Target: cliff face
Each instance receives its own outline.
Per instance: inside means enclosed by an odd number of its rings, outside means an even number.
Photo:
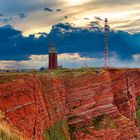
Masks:
[[[131,70],[111,70],[103,74],[96,75],[88,74],[84,75],[79,78],[73,78],[69,80],[66,80],[66,88],[68,92],[67,94],[68,96],[66,101],[67,105],[67,112],[68,122],[73,129],[72,134],[75,139],[80,140],[88,140],[86,139],[95,140],[99,140],[103,139],[110,140],[116,140],[121,139],[119,140],[134,139],[139,139],[139,132],[137,126],[136,108],[137,108],[136,96],[138,95],[139,91],[139,83],[140,81],[138,77],[140,77],[140,72],[136,70],[135,71]]]
[[[4,82],[0,84],[0,110],[5,113],[5,120],[10,124],[11,124],[25,136],[28,138],[38,140],[42,140],[43,136],[47,129],[51,127],[56,123],[62,119],[65,118],[65,100],[66,94],[65,89],[61,83],[57,78],[52,78],[44,76],[45,77],[30,75],[20,75],[22,76],[12,77],[7,77],[8,80],[9,78],[9,82]],[[68,135],[67,129],[64,135]],[[3,78],[2,76],[1,79]]]
[[[136,69],[137,70],[110,70],[103,72],[96,72],[98,73],[88,72],[83,74],[77,75],[72,75],[72,74],[61,76],[51,76],[35,74],[9,75],[0,75],[0,110],[4,113],[5,117],[5,121],[9,123],[15,130],[22,134],[25,139],[36,140],[97,140],[131,140],[133,139],[140,140],[138,126],[137,127],[138,122],[136,113],[137,107],[137,102],[136,100],[137,96],[140,96],[140,70]]]

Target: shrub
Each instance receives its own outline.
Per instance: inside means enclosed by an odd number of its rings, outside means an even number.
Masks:
[[[69,132],[72,133],[76,131],[76,126],[74,125],[69,125]]]
[[[55,124],[53,125],[55,126],[53,126],[47,130],[44,136],[45,139],[50,140],[69,140],[70,139],[69,136],[68,128],[67,121],[64,119],[63,119],[59,121]]]
[[[116,122],[114,120],[113,122],[113,118],[112,120],[108,115],[104,114],[102,115],[100,115],[95,118],[94,118],[92,122],[93,122],[94,129],[99,130],[109,128],[116,128],[117,126]]]

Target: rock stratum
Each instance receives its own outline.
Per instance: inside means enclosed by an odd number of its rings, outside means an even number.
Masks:
[[[16,139],[31,140],[140,140],[139,122],[140,114],[138,111],[138,101],[140,94],[140,69],[113,69],[109,70],[94,70],[78,72],[71,71],[67,71],[62,74],[58,74],[51,72],[48,74],[31,73],[27,74],[0,74],[0,110],[3,115],[2,119],[0,119],[0,139],[4,140],[1,132],[1,128],[8,124],[8,133],[10,130],[10,136],[13,131],[13,136],[16,135]],[[14,140],[14,137],[8,139]]]

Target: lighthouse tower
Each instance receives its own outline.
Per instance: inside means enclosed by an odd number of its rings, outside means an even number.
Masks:
[[[51,70],[57,69],[58,68],[57,55],[57,51],[54,45],[54,44],[51,43],[49,49],[49,64],[48,68]]]

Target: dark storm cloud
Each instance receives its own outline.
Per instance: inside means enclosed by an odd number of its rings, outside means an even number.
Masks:
[[[99,17],[95,16],[95,19],[101,21],[102,21],[104,20]]]
[[[44,8],[44,11],[53,12],[53,9],[47,8],[48,7]]]
[[[61,23],[54,26],[53,27],[50,33],[51,36],[53,41],[57,48],[59,53],[78,53],[78,52],[83,56],[93,57],[99,57],[103,56],[104,48],[104,34],[102,28],[99,27],[101,26],[93,26],[91,30],[87,29],[80,28],[68,23],[64,24]],[[0,42],[1,42],[0,49],[0,60],[25,60],[29,59],[29,56],[33,54],[40,55],[47,54],[48,52],[48,45],[47,36],[49,36],[45,33],[39,33],[41,36],[38,38],[35,37],[35,35],[30,35],[29,37],[25,37],[23,36],[21,31],[15,29],[11,26],[5,26],[0,28],[0,37],[1,35]],[[122,31],[110,31],[109,36],[109,46],[110,54],[114,53],[118,55],[120,59],[125,60],[133,59],[131,58],[135,54],[139,54],[140,52],[140,48],[139,46],[140,42],[139,37],[140,39],[140,33],[134,34],[132,35],[126,32]]]
[[[102,53],[103,55],[104,47],[104,33],[102,28],[96,23],[95,27],[93,24],[92,29],[93,30],[84,29],[72,26],[69,24],[59,24],[55,26],[54,30],[51,31],[51,36],[52,36],[54,41],[55,41],[56,46],[59,46],[60,52],[72,52],[70,53],[78,52],[82,53],[87,52],[93,52],[96,54]],[[117,54],[122,59],[131,59],[133,54],[135,54],[140,53],[140,49],[139,46],[140,42],[139,37],[140,39],[140,33],[132,35],[126,32],[122,31],[110,31],[109,36],[109,46],[110,52],[113,52]],[[62,30],[63,32],[63,33],[61,32]]]
[[[5,40],[6,41],[6,38],[7,40],[12,39],[18,36],[19,37],[20,36],[22,32],[14,29],[13,27],[9,25],[4,25],[6,26],[0,27],[0,40],[3,41],[3,44]],[[7,42],[5,42],[5,43],[6,43]]]
[[[22,19],[27,17],[24,13],[20,13],[19,15],[18,13],[19,18],[21,18]]]
[[[48,0],[47,1],[41,0],[43,1],[39,0],[16,0],[12,1],[6,0],[0,0],[0,6],[1,12],[8,14],[18,14],[20,12],[31,13],[37,11],[42,11],[42,10],[44,7],[44,5],[47,5],[47,7],[52,7],[56,8],[60,6],[63,6],[64,3],[60,1],[56,1]]]
[[[5,24],[13,20],[13,17],[7,17],[9,18],[5,17],[1,17],[3,18],[0,18],[0,23],[5,23]]]
[[[4,14],[0,13],[0,17],[3,17],[3,15]]]
[[[53,12],[54,11],[58,12],[62,12],[64,10],[60,9],[56,9],[56,10],[46,7],[45,9],[44,7],[44,11]]]
[[[99,26],[99,21],[92,21],[88,24],[93,27],[96,25]]]
[[[45,32],[40,32],[36,34],[41,35],[42,35],[46,37],[49,35]]]
[[[0,60],[24,60],[28,59],[29,55],[33,54],[46,54],[48,49],[46,43],[46,39],[43,35],[38,39],[36,39],[34,35],[29,35],[31,36],[27,37],[22,36],[22,32],[13,28],[13,27],[8,25],[6,26],[0,27],[0,37],[1,35],[0,42],[1,42],[0,49]],[[44,53],[43,52],[44,49]]]
[[[64,11],[61,9],[56,9],[57,13],[58,12]]]
[[[65,20],[66,19],[70,18],[68,16],[64,16]]]

